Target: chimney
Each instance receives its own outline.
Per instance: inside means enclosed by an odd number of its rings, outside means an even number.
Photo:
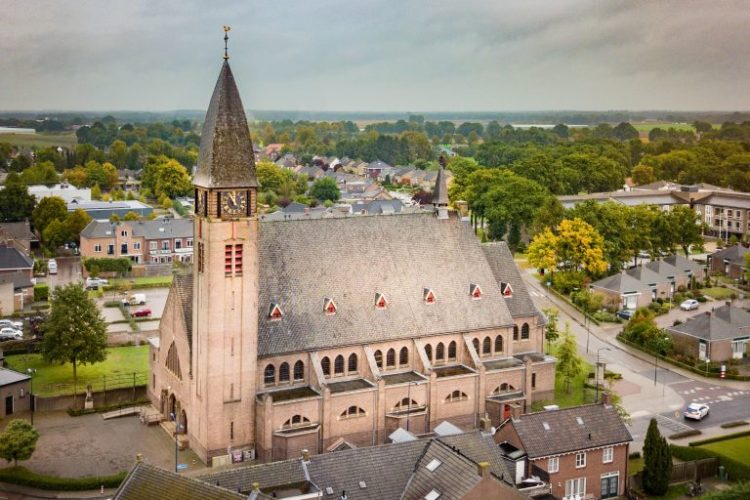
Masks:
[[[309,207],[305,207],[304,210],[304,214],[309,215],[310,211]]]
[[[310,460],[310,454],[308,449],[303,449],[302,452],[302,458],[304,462],[309,462]]]
[[[521,408],[520,404],[516,403],[514,403],[510,405],[511,409],[511,416],[512,420],[516,421],[520,419],[521,413]]]
[[[136,462],[142,462],[143,455],[141,453],[137,453],[139,454],[136,454]]]
[[[601,394],[601,403],[606,406],[611,404],[611,397],[609,392],[603,391]]]
[[[483,462],[479,462],[477,465],[477,472],[480,477],[485,478],[489,477],[490,473],[490,463],[485,461]]]
[[[260,484],[257,482],[253,482],[251,488],[252,486],[252,491],[256,492],[259,491],[260,487]]]

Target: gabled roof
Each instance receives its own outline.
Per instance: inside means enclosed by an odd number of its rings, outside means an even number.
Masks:
[[[38,237],[32,232],[28,221],[23,221],[21,222],[10,222],[0,223],[0,238],[6,237],[11,239],[20,240],[38,241]]]
[[[509,283],[513,291],[512,297],[506,297],[502,299],[508,307],[513,318],[536,316],[541,317],[530,296],[526,286],[514,261],[506,242],[494,242],[482,244],[482,250],[496,281],[496,288],[499,289],[500,283]],[[481,289],[486,292],[485,288]]]
[[[701,312],[691,317],[684,323],[670,327],[666,330],[688,335],[710,341],[733,339],[743,337],[750,338],[750,313],[743,309],[724,304],[710,312]]]
[[[193,237],[193,222],[189,219],[160,219],[141,221],[126,221],[114,223],[103,220],[91,220],[81,232],[81,236],[87,238],[115,238],[115,231],[130,227],[133,236],[142,237],[148,240],[179,238],[189,238]]]
[[[33,264],[32,260],[23,253],[14,247],[4,246],[0,246],[0,270],[13,270],[28,269],[32,268]]]
[[[665,257],[663,260],[684,273],[690,272],[694,275],[700,274],[705,270],[704,266],[693,260],[676,254]]]
[[[603,278],[591,284],[590,287],[595,288],[599,288],[605,290],[617,292],[621,294],[641,292],[650,290],[646,283],[641,282],[640,280],[624,272],[619,272],[619,273]]]
[[[509,420],[502,425],[512,425],[518,435],[523,448],[531,459],[633,441],[629,431],[614,406],[601,404],[586,405],[550,411],[544,411],[521,415],[517,420]]]
[[[750,250],[739,243],[721,250],[716,251],[710,255],[712,260],[725,260],[733,263],[742,265],[744,262],[744,257]]]
[[[6,368],[0,368],[0,386],[4,386],[21,382],[28,380],[31,378],[29,375],[22,373]]]
[[[645,285],[655,284],[667,282],[667,279],[644,265],[640,265],[626,271],[626,274],[636,279]]]
[[[207,111],[202,131],[198,166],[194,179],[194,184],[203,187],[223,188],[258,187],[258,182],[256,176],[254,155],[245,113],[229,63],[226,59],[223,64]]]
[[[664,278],[675,278],[678,276],[685,276],[686,273],[667,262],[663,260],[656,260],[648,263],[645,266],[652,271],[658,274]]]
[[[176,474],[143,462],[138,462],[130,472],[113,496],[113,500],[149,500],[168,497],[172,499],[187,500],[245,500],[247,496],[186,476]]]

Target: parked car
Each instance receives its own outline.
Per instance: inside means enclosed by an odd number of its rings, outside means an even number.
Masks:
[[[0,329],[0,341],[13,340],[21,339],[23,337],[23,333],[15,328],[6,327]]]
[[[701,403],[690,403],[683,413],[683,417],[686,419],[692,419],[700,421],[708,415],[710,410],[709,406]]]
[[[680,304],[680,309],[686,311],[697,309],[699,307],[699,303],[697,300],[693,299],[687,299]]]
[[[132,316],[137,317],[147,317],[151,316],[152,312],[150,309],[146,308],[142,309],[139,309],[132,313]]]
[[[96,290],[101,286],[105,286],[109,284],[108,279],[88,277],[85,283],[87,289],[92,289]]]
[[[23,326],[23,323],[19,321],[14,321],[6,319],[2,319],[1,321],[0,319],[0,328],[13,328],[18,330],[22,330]]]
[[[632,317],[634,315],[635,311],[630,309],[626,309],[618,312],[617,311],[617,316],[625,320],[629,321]]]
[[[47,264],[47,267],[49,274],[57,274],[58,270],[58,266],[56,260],[54,259],[50,259]]]
[[[146,303],[146,295],[141,293],[136,293],[122,299],[122,303],[126,306],[133,305],[142,305]]]

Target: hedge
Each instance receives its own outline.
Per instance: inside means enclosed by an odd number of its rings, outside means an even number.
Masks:
[[[730,428],[744,426],[750,424],[746,421],[735,421],[731,422],[728,422],[720,425],[721,428]]]
[[[702,431],[695,429],[690,429],[692,430],[683,431],[679,432],[669,435],[669,439],[681,439],[702,434]],[[692,445],[692,443],[689,444]]]
[[[700,447],[670,445],[672,456],[684,461],[690,461],[708,458],[718,458],[721,464],[725,469],[729,476],[730,480],[738,480],[744,478],[750,477],[750,467],[744,464],[727,457],[718,454]]]
[[[86,258],[83,263],[86,270],[91,273],[113,272],[122,275],[126,274],[131,268],[131,260],[128,258]]]
[[[700,446],[712,443],[728,440],[741,437],[750,436],[750,431],[743,431],[740,432],[718,436],[701,440],[690,442],[688,445],[692,447],[696,446]]]
[[[43,302],[48,301],[49,293],[49,287],[46,283],[41,283],[34,286],[34,302]]]
[[[119,486],[127,475],[127,472],[121,472],[110,476],[71,478],[44,475],[35,473],[21,466],[17,466],[0,469],[0,482],[32,487],[45,490],[72,491],[97,490],[102,486],[106,488],[115,488]]]

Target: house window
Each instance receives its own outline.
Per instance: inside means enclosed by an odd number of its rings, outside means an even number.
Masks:
[[[272,364],[268,364],[264,370],[264,385],[273,385],[275,382],[275,366]]]
[[[151,251],[156,251],[158,246],[158,242],[156,241],[150,241],[149,243],[149,247]]]
[[[170,244],[169,240],[163,240],[161,247],[163,248],[161,249],[166,251],[170,249]]]
[[[94,247],[94,252],[98,253],[102,253],[101,252],[102,249],[101,244],[96,244]]]
[[[529,339],[529,335],[530,329],[528,323],[524,323],[521,329],[521,340],[525,340]]]
[[[141,243],[139,242],[134,242],[133,245],[134,250],[140,250],[141,248]]]
[[[425,345],[425,353],[428,359],[428,360],[432,362],[433,358],[432,347],[430,344],[426,344],[428,345]]]
[[[390,368],[391,367],[395,367],[396,363],[395,358],[395,350],[392,348],[387,351],[386,362],[386,366]]]
[[[407,365],[409,362],[409,354],[408,349],[407,347],[403,347],[400,351],[399,358],[399,364],[402,365]]]
[[[353,418],[367,415],[366,413],[362,408],[355,406],[349,406],[340,416],[340,418]]]
[[[519,339],[519,329],[517,325],[514,325],[513,330],[513,340],[516,341]]]
[[[128,253],[128,244],[126,243],[122,243],[121,246],[121,252],[120,250],[121,255],[127,255]]]
[[[121,236],[126,238],[128,235],[128,231],[126,230],[122,230],[121,232]]]
[[[445,354],[444,349],[445,351],[444,344],[441,342],[437,344],[436,349],[436,353],[435,355],[436,361],[444,361],[445,357]]]
[[[531,384],[532,389],[535,389],[536,387],[536,373],[532,373]]]
[[[547,470],[548,473],[555,473],[559,472],[559,457],[553,457],[548,459],[548,463]]]
[[[107,255],[114,255],[114,244],[108,244],[107,249]]]
[[[448,348],[448,361],[452,361],[456,360],[457,356],[457,345],[455,341],[451,341]]]
[[[182,245],[181,244],[181,240],[179,239],[175,239],[175,248],[176,250],[181,249]]]
[[[613,447],[608,447],[603,449],[603,463],[609,463],[613,462]]]
[[[348,372],[351,373],[356,373],[358,370],[358,359],[356,354],[353,353],[349,356],[348,361]]]
[[[600,498],[605,499],[610,498],[617,497],[619,492],[619,472],[612,472],[601,475],[601,485]]]
[[[288,363],[284,362],[280,365],[279,372],[279,381],[282,382],[289,382],[290,378],[290,371]]]
[[[337,375],[343,375],[344,373],[344,368],[345,364],[343,355],[339,355],[335,358],[334,365],[334,374]]]
[[[189,247],[193,247],[193,239],[191,238],[187,238],[186,241],[186,247],[191,248]]]
[[[294,376],[294,381],[299,381],[304,380],[304,363],[300,360],[299,360],[295,363],[294,367],[293,378]]]
[[[586,453],[584,452],[578,452],[580,453],[576,453],[575,460],[575,464],[576,468],[582,468],[586,466]]]
[[[487,355],[491,354],[492,341],[491,341],[490,337],[486,337],[483,341],[482,350],[482,354]]]
[[[502,336],[498,335],[495,340],[495,353],[502,352],[503,350],[503,340]]]
[[[565,481],[565,497],[582,497],[585,495],[586,485],[586,477],[572,479]]]
[[[234,437],[234,423],[232,420],[230,423],[230,439],[231,441]]]

